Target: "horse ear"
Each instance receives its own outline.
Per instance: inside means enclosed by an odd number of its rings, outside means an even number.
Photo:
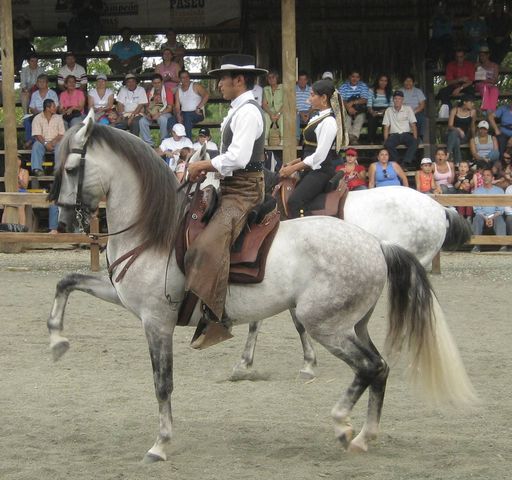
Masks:
[[[75,135],[78,144],[82,146],[86,143],[92,131],[95,121],[94,109],[90,109],[88,114],[82,122],[84,126],[79,129]]]
[[[203,161],[206,157],[207,153],[207,142],[205,142],[202,146],[200,152],[200,157]]]

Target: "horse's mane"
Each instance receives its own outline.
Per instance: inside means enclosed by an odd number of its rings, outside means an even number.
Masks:
[[[135,172],[140,184],[140,196],[138,210],[135,217],[133,231],[141,237],[141,241],[147,244],[147,248],[153,247],[168,251],[174,245],[174,241],[181,219],[182,207],[185,195],[177,191],[179,184],[174,174],[163,160],[146,144],[136,136],[112,127],[94,124],[87,143],[88,152],[94,147],[100,146],[128,163]],[[70,152],[73,135],[66,135],[61,146],[61,159],[65,159]],[[127,185],[126,195],[132,194]],[[108,153],[104,156],[108,158]]]

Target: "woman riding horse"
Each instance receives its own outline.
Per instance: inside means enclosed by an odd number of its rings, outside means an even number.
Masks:
[[[301,159],[296,159],[280,169],[280,177],[288,177],[300,170],[301,179],[288,201],[289,216],[294,219],[307,213],[309,203],[318,195],[322,193],[335,172],[334,162],[335,152],[331,147],[336,141],[336,152],[342,147],[343,132],[341,111],[342,105],[333,82],[327,79],[314,82],[311,91],[309,101],[313,110],[317,110],[320,112],[311,118],[304,130],[304,144]]]

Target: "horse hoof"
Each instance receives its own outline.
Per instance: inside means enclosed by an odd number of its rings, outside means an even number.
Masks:
[[[351,441],[353,437],[353,432],[352,430],[348,430],[343,433],[337,436],[338,439],[342,445],[345,450],[348,450],[351,443]]]
[[[69,340],[65,339],[64,339],[56,343],[51,347],[53,358],[54,361],[58,361],[68,350],[70,346]]]
[[[311,380],[316,378],[316,375],[312,368],[308,367],[305,367],[299,371],[299,378],[303,380]]]
[[[147,452],[149,453],[146,453],[143,459],[143,463],[146,464],[150,464],[162,461],[165,461],[166,459],[158,455],[151,453]]]
[[[352,454],[366,453],[368,450],[368,446],[367,444],[356,441],[358,439],[354,439],[354,441],[350,442],[347,451]]]

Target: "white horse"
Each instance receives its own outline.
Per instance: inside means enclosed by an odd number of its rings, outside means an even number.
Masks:
[[[387,281],[390,302],[387,344],[390,352],[405,349],[409,355],[412,375],[436,401],[444,399],[462,406],[474,399],[474,393],[425,272],[415,258],[401,247],[383,244],[361,229],[339,220],[327,217],[311,217],[282,223],[269,252],[264,281],[257,285],[231,285],[225,307],[226,315],[236,324],[258,321],[290,309],[310,336],[354,370],[354,381],[332,410],[336,435],[347,449],[367,451],[369,443],[377,434],[389,368],[369,338],[367,324]],[[56,360],[69,349],[69,341],[62,336],[64,311],[70,292],[80,290],[125,307],[140,319],[146,334],[153,370],[155,391],[159,406],[159,428],[156,440],[145,456],[146,461],[165,460],[172,433],[171,394],[173,387],[173,362],[172,341],[179,306],[184,294],[184,278],[171,252],[180,220],[181,204],[185,195],[177,191],[177,181],[163,161],[139,139],[125,132],[96,124],[89,116],[83,125],[66,131],[61,147],[60,222],[71,224],[76,206],[94,210],[104,196],[107,200],[107,216],[110,235],[107,251],[110,262],[124,258],[113,272],[113,278],[70,274],[58,283],[54,302],[48,322],[51,349]],[[351,409],[368,387],[369,391],[367,418],[361,432],[354,438],[350,418]],[[193,323],[197,323],[200,311],[193,314]],[[126,275],[118,282],[114,281],[122,271]],[[131,259],[136,258],[128,269]]]
[[[471,238],[471,230],[469,224],[454,210],[443,206],[428,196],[410,188],[398,186],[350,192],[347,197],[344,210],[344,218],[346,222],[356,225],[383,241],[399,245],[414,255],[426,269],[441,248],[456,248],[466,243]],[[262,323],[251,323],[246,344],[240,360],[233,368],[232,380],[251,379],[254,375],[252,369],[257,338]],[[302,344],[304,363],[300,373],[304,377],[315,377],[314,368],[317,364],[315,351],[305,330],[296,317],[292,314]],[[353,254],[358,255],[357,246]]]

